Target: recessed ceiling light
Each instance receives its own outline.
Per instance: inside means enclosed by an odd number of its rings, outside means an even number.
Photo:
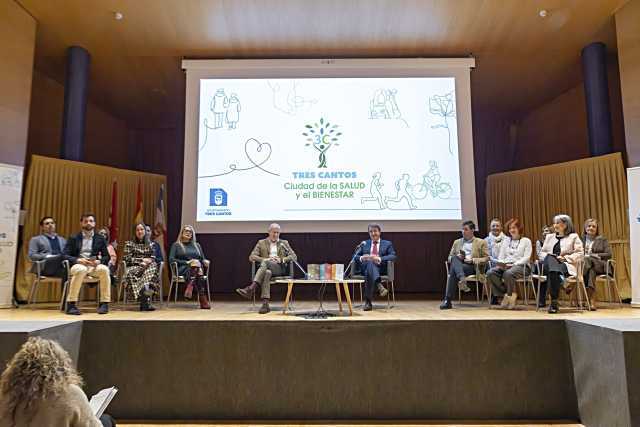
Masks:
[[[548,16],[548,11],[545,9],[541,9],[538,13],[540,17],[544,18]]]
[[[124,17],[124,15],[120,12],[116,11],[113,15],[114,15],[114,19],[120,21],[118,20],[122,20]]]

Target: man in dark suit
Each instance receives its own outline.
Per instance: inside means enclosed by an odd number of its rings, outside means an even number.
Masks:
[[[380,296],[386,296],[388,291],[380,282],[380,276],[386,273],[386,262],[396,260],[396,254],[391,242],[386,240],[381,240],[381,228],[379,224],[369,224],[368,229],[370,239],[363,242],[355,254],[356,264],[360,272],[365,278],[365,298],[364,311],[371,311],[374,291],[377,287]]]
[[[77,315],[81,314],[76,304],[83,281],[87,275],[99,279],[100,303],[97,311],[100,315],[108,313],[108,303],[110,302],[111,282],[108,264],[110,259],[106,240],[102,236],[95,232],[95,214],[87,213],[81,216],[81,232],[68,238],[64,251],[64,257],[71,265],[70,273],[71,277],[67,300],[66,314]]]

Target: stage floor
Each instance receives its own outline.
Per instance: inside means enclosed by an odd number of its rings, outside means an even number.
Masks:
[[[125,306],[112,304],[110,313],[106,315],[97,315],[95,303],[87,302],[79,304],[83,314],[79,316],[69,316],[59,311],[56,304],[35,304],[29,307],[21,306],[17,309],[8,309],[0,310],[0,321],[59,320],[153,320],[172,321],[176,320],[231,321],[399,321],[434,320],[549,320],[570,319],[574,320],[593,319],[640,319],[640,309],[631,308],[627,303],[621,308],[614,304],[604,306],[593,312],[579,311],[574,307],[562,306],[560,313],[553,315],[549,314],[544,310],[536,311],[533,305],[526,307],[521,305],[514,310],[489,309],[487,303],[465,302],[461,305],[455,304],[453,310],[439,310],[440,301],[411,298],[403,301],[402,295],[394,307],[387,309],[386,301],[374,302],[374,311],[364,312],[358,302],[354,303],[353,316],[349,316],[346,304],[343,303],[343,312],[340,316],[337,302],[333,300],[325,301],[323,305],[324,309],[334,315],[324,319],[308,319],[297,314],[317,312],[320,304],[316,301],[295,301],[292,311],[282,314],[283,303],[279,300],[271,304],[272,311],[265,315],[258,314],[259,302],[254,307],[250,302],[237,300],[231,296],[213,300],[212,310],[200,310],[195,302],[186,302],[170,303],[168,307],[164,304],[154,312],[139,312],[136,304]]]

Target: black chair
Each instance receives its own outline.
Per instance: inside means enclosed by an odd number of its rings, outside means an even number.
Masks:
[[[285,271],[288,270],[288,274],[280,276],[272,276],[270,282],[271,286],[275,285],[277,280],[288,280],[294,278],[294,262],[286,262],[285,265]],[[251,262],[251,275],[250,280],[254,279],[256,272],[260,264],[259,260]],[[255,289],[252,294],[252,304],[254,308],[256,304],[256,294]],[[290,302],[290,308],[292,305]]]
[[[380,279],[380,283],[385,286],[388,292],[387,295],[387,308],[389,309],[395,307],[396,301],[395,297],[394,276],[394,261],[386,261],[386,274],[381,275]],[[355,262],[348,267],[349,271],[348,279],[362,280],[366,279],[363,275],[355,273]],[[360,303],[363,304],[363,294],[362,289],[363,283],[359,283],[360,299]],[[393,306],[391,303],[393,300]]]

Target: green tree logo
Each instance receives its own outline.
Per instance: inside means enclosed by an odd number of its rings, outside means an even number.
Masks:
[[[322,118],[320,118],[319,122],[305,125],[305,131],[301,134],[306,137],[307,142],[304,146],[312,146],[319,151],[319,163],[318,168],[327,168],[327,163],[326,154],[330,147],[334,145],[339,145],[337,142],[342,133],[337,131],[338,125],[332,124]]]

